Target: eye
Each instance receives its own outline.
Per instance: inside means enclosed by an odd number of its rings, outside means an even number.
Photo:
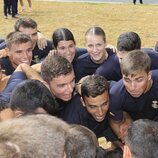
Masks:
[[[128,83],[131,81],[127,78],[124,78],[124,81]]]
[[[64,84],[60,84],[56,86],[59,88],[62,88],[66,85]]]
[[[138,77],[137,82],[141,82],[145,79],[143,78],[139,78]]]
[[[88,45],[87,46],[87,47],[92,48],[94,46],[90,44]]]
[[[91,109],[96,109],[96,106],[94,105],[89,105],[87,106]]]

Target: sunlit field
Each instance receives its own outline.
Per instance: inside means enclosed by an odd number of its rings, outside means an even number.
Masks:
[[[49,39],[51,39],[52,32],[56,29],[62,27],[66,27],[70,29],[74,34],[76,41],[78,47],[84,47],[84,35],[87,29],[93,26],[98,26],[102,27],[105,31],[107,36],[107,41],[111,44],[116,45],[116,41],[118,36],[123,32],[128,31],[134,31],[138,33],[142,39],[142,47],[153,47],[158,39],[158,5],[144,5],[122,4],[110,4],[106,3],[102,4],[86,3],[68,3],[56,2],[36,1],[32,1],[33,5],[33,8],[32,12],[20,12],[21,9],[19,4],[19,17],[30,17],[37,21],[38,25],[38,29]],[[0,15],[1,18],[0,23],[0,37],[5,38],[6,35],[14,29],[14,24],[16,20],[9,17],[8,19],[4,19],[3,12],[3,1],[0,1],[1,10]],[[25,1],[26,9],[28,5]]]

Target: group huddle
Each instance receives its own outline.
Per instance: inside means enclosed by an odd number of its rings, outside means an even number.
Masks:
[[[87,138],[85,142],[81,138],[80,140],[86,144],[88,151],[90,147],[89,144],[93,145],[93,151],[87,152],[79,149],[78,140],[72,137],[72,141],[73,145],[68,146],[66,142],[69,142],[66,133],[63,139],[65,140],[61,146],[61,156],[55,156],[53,158],[63,157],[68,158],[72,157],[75,158],[112,157],[110,152],[99,147],[96,138],[105,137],[107,141],[112,142],[111,151],[122,150],[118,157],[131,158],[156,158],[157,152],[155,149],[158,143],[158,131],[157,127],[158,115],[158,52],[150,48],[141,48],[141,40],[138,34],[134,32],[125,32],[118,36],[116,48],[107,45],[105,31],[100,27],[92,27],[87,30],[85,34],[85,48],[78,48],[72,32],[66,28],[59,28],[53,32],[51,41],[45,39],[42,33],[38,32],[37,24],[32,18],[21,18],[16,21],[15,26],[15,31],[8,34],[5,40],[0,43],[0,63],[1,69],[0,92],[0,107],[1,109],[0,118],[2,122],[7,120],[13,118],[17,118],[31,114],[38,116],[24,117],[28,123],[31,117],[36,120],[37,118],[48,117],[47,114],[54,116],[55,119],[59,118],[61,122],[66,124],[64,130],[64,124],[61,130],[58,126],[57,132],[62,130],[67,132],[70,127],[80,128],[84,131],[83,135],[87,134],[86,130],[95,134],[93,137]],[[3,137],[3,133],[0,132],[0,145],[9,141],[15,140],[10,138],[5,142]],[[51,158],[54,155],[49,154],[43,157]],[[55,137],[49,135],[51,140],[55,142]],[[86,143],[89,139],[94,140],[90,143]],[[77,156],[74,152],[83,154]],[[38,155],[30,157],[31,158],[40,157]],[[44,144],[42,137],[40,143]],[[53,126],[53,123],[46,126],[49,126]],[[147,144],[143,146],[139,143]],[[4,155],[9,151],[4,151]],[[8,122],[8,128],[11,126]],[[2,132],[4,128],[2,123]],[[75,134],[79,130],[75,130]],[[26,150],[27,146],[22,150]],[[82,126],[86,127],[85,130]],[[76,151],[73,151],[75,147]],[[54,126],[55,131],[56,125]]]

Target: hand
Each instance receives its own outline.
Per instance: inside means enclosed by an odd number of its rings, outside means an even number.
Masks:
[[[120,134],[119,139],[121,139],[122,143],[124,143],[125,137],[127,134],[127,130],[128,132],[129,125],[125,123],[124,123],[120,125]]]
[[[38,38],[37,45],[38,43],[38,48],[42,50],[46,48],[45,47],[47,46],[47,41],[45,37],[42,33],[38,32]]]
[[[5,57],[7,57],[8,56],[6,51],[7,50],[4,49],[0,50],[0,58]]]
[[[105,48],[109,48],[112,49],[112,50],[115,54],[117,52],[117,48],[114,46],[109,44],[105,46],[107,47]]]
[[[52,49],[54,50],[50,50],[48,56],[51,56],[57,54],[57,50]]]

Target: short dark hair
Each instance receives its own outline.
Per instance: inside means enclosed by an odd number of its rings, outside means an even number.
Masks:
[[[60,28],[58,29],[53,32],[52,39],[53,43],[55,48],[57,48],[59,42],[65,40],[63,41],[67,41],[71,40],[75,43],[73,44],[76,44],[73,34],[69,29],[65,28]]]
[[[53,80],[53,78],[63,75],[66,75],[72,72],[73,71],[73,67],[71,63],[65,58],[56,54],[55,55],[49,56],[48,55],[42,63],[41,68],[41,75],[43,79],[44,80],[49,83]]]
[[[12,110],[14,110],[19,109],[25,113],[34,113],[35,111],[38,107],[42,107],[45,110],[50,114],[55,114],[55,113],[58,109],[58,105],[48,88],[41,82],[37,80],[25,80],[16,86],[13,91],[10,100],[10,105]]]
[[[0,99],[0,111],[1,111],[9,107],[10,107],[8,102],[4,100]]]
[[[123,74],[126,76],[130,75],[134,75],[135,72],[142,71],[144,70],[147,74],[150,70],[151,64],[151,60],[149,56],[147,54],[140,50],[135,50],[130,52],[122,59],[122,60],[120,64],[122,73]]]
[[[130,51],[138,49],[141,49],[141,40],[138,34],[134,32],[127,32],[123,33],[118,37],[117,42],[117,50],[120,51]]]
[[[17,20],[14,27],[15,31],[19,31],[20,26],[21,27],[26,28],[33,28],[33,29],[37,28],[37,25],[36,21],[32,20],[34,19],[28,18],[21,18]]]
[[[89,129],[86,127],[79,125],[72,125],[68,131],[66,137],[65,147],[65,151],[67,158],[95,158],[96,155],[97,141],[96,135]]]
[[[93,27],[89,28],[86,32],[85,35],[86,36],[90,34],[91,35],[95,35],[102,36],[105,43],[106,41],[106,35],[104,31],[101,27]]]
[[[14,31],[14,32],[9,33],[6,38],[6,47],[10,49],[13,43],[14,44],[20,44],[30,42],[32,43],[32,39],[27,35],[23,33],[18,31]]]
[[[108,81],[102,76],[96,75],[90,75],[92,76],[87,76],[83,81],[81,85],[81,94],[82,98],[91,96],[92,97],[97,97],[97,96],[102,94],[106,91],[108,91],[109,87]]]
[[[128,130],[127,135],[125,138],[125,144],[130,148],[132,155],[132,157],[139,158],[157,158],[158,152],[157,148],[158,144],[158,122],[155,122],[151,120],[143,119],[139,119],[141,120],[134,121],[130,128]]]

